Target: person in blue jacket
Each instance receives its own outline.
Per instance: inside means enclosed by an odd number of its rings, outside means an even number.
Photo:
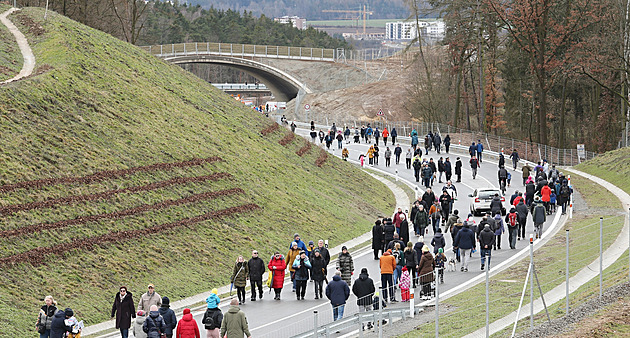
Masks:
[[[463,256],[463,264],[460,271],[468,271],[469,252],[476,247],[474,233],[470,228],[467,222],[466,222],[461,230],[458,231],[453,244],[454,247],[459,249],[461,258]]]
[[[297,243],[299,251],[300,250],[308,251],[308,249],[306,245],[300,238],[299,234],[297,233],[294,234],[294,239],[290,244],[289,249],[293,248],[292,247],[292,243],[294,242]]]
[[[343,315],[346,302],[349,297],[350,293],[350,289],[347,283],[341,279],[341,271],[336,271],[332,281],[327,285],[326,290],[326,297],[330,300],[333,310],[333,320],[336,321],[343,318]]]
[[[312,267],[309,259],[305,251],[301,251],[299,256],[296,257],[292,265],[295,270],[296,292],[297,300],[304,300],[305,293],[309,276],[309,271]]]
[[[482,163],[482,153],[484,149],[483,145],[480,140],[478,140],[477,147],[477,156],[480,163]]]
[[[391,130],[390,134],[392,142],[392,145],[394,145],[396,141],[396,139],[398,135],[395,127]]]
[[[475,143],[476,142],[472,142],[471,146],[469,148],[469,153],[470,157],[476,156],[477,151],[477,147]]]

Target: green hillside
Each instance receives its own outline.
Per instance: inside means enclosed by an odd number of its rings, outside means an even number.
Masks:
[[[89,325],[108,319],[113,298],[120,285],[127,285],[137,299],[148,283],[154,283],[158,292],[174,301],[227,283],[237,254],[249,255],[254,247],[266,258],[277,248],[284,253],[296,231],[306,240],[328,239],[333,246],[369,230],[375,217],[394,209],[393,194],[382,184],[346,162],[340,161],[276,125],[176,66],[172,66],[114,38],[53,13],[43,22],[43,9],[25,9],[9,17],[28,38],[37,60],[35,75],[0,88],[0,337],[37,337],[33,326],[44,295],[53,295],[61,308],[72,307],[78,317]]]
[[[599,177],[615,185],[630,194],[630,180],[628,179],[630,176],[630,147],[627,147],[607,152],[596,157],[577,166],[575,168]]]

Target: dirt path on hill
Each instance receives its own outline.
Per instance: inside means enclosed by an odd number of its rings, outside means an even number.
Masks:
[[[32,73],[36,64],[35,57],[30,47],[26,38],[19,30],[7,17],[19,9],[15,8],[11,8],[5,12],[0,15],[0,22],[5,25],[14,36],[15,36],[16,40],[24,59],[23,67],[22,68],[18,75],[6,81],[0,82],[0,85],[6,84],[30,76]]]

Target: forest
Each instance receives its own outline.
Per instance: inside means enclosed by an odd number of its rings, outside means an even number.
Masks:
[[[417,52],[416,62],[411,66],[408,109],[421,120],[447,123],[456,126],[566,148],[573,148],[578,143],[584,143],[589,151],[606,151],[625,144],[628,107],[628,92],[630,64],[630,24],[627,13],[630,4],[629,0],[479,0],[474,2],[458,0],[431,0],[432,11],[445,19],[447,27],[446,36],[441,46],[408,49]],[[417,0],[411,0],[411,9],[420,17],[426,14]]]
[[[254,15],[251,11],[226,10],[214,8],[204,9],[200,6],[192,6],[162,1],[106,0],[48,0],[49,9],[87,25],[105,32],[136,45],[163,44],[189,42],[215,42],[330,48],[350,48],[343,39],[334,38],[324,32],[313,29],[299,30],[289,25],[274,22],[272,17]],[[46,4],[47,0],[17,0],[18,7],[38,6],[43,8]]]

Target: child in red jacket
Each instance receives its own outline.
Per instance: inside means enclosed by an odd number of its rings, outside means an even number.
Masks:
[[[189,308],[185,308],[183,312],[183,318],[178,323],[176,333],[176,338],[200,338],[200,334],[197,323],[194,319]]]

